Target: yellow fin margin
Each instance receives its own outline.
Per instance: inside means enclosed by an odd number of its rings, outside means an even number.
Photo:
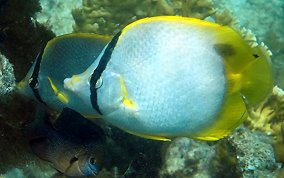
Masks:
[[[70,33],[72,34],[67,34],[56,37],[50,40],[47,44],[45,48],[45,49],[46,50],[50,49],[51,45],[52,46],[59,41],[69,37],[79,37],[88,38],[92,38],[96,40],[100,40],[106,43],[108,43],[111,39],[113,37],[107,36],[91,33]],[[45,55],[46,51],[45,50],[44,52],[42,56],[42,60],[45,59]]]
[[[168,138],[161,136],[150,135],[139,133],[133,132],[128,130],[124,130],[127,132],[133,135],[134,135],[144,138],[153,140],[164,141],[172,141],[170,140],[172,139]]]
[[[235,94],[228,95],[225,100],[223,107],[217,118],[217,119],[214,123],[204,130],[203,131],[196,135],[191,136],[191,137],[202,140],[211,141],[215,141],[225,137],[228,135],[244,121],[247,117],[246,108],[242,98],[239,93],[233,93]]]
[[[179,16],[154,16],[156,17],[151,17],[140,19],[136,21],[131,23],[125,27],[122,31],[121,36],[125,34],[128,30],[137,25],[144,23],[155,21],[177,21],[177,23],[181,23],[192,24],[200,25],[208,27],[208,26],[215,27],[221,27],[221,25],[207,21],[194,18],[185,17]]]

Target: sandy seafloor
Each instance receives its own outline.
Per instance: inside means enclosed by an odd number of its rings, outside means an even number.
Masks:
[[[145,11],[144,6],[151,0],[125,0],[124,5],[121,5],[122,1],[116,0],[93,1],[65,0],[0,0],[0,111],[0,178],[34,178],[65,177],[53,168],[51,164],[36,157],[31,151],[28,140],[23,134],[23,125],[27,122],[33,120],[36,102],[28,99],[16,93],[15,84],[23,78],[31,65],[34,58],[47,41],[55,36],[73,32],[73,31],[92,32],[96,30],[106,34],[114,25],[110,23],[108,28],[104,29],[108,21],[106,17],[120,21],[133,11],[137,12],[135,18],[149,14],[164,15],[171,11],[170,5],[174,6],[174,2],[182,2],[177,0],[156,0],[159,8],[155,8],[155,13]],[[97,177],[121,177],[132,161],[142,154],[143,158],[136,167],[136,171],[129,177],[145,178],[166,177],[164,178],[179,177],[213,178],[218,177],[279,177],[284,177],[284,133],[279,131],[279,127],[284,126],[284,94],[280,93],[277,101],[273,102],[276,106],[265,106],[278,109],[274,111],[275,120],[264,119],[263,129],[248,123],[238,129],[227,138],[216,142],[206,142],[198,141],[187,138],[179,138],[171,142],[161,142],[149,140],[130,135],[111,126],[108,126],[109,145],[114,148],[105,158],[107,164]],[[231,11],[232,15],[239,23],[243,27],[250,29],[260,41],[264,42],[272,52],[272,61],[275,77],[275,85],[284,88],[284,9],[284,0],[213,0],[214,8],[222,11],[226,9]],[[195,0],[183,0],[195,7],[201,14],[205,12]],[[86,12],[91,12],[95,16],[92,20],[92,15],[86,15]],[[97,9],[101,10],[106,16],[100,15]],[[101,7],[94,6],[97,2]],[[128,4],[131,10],[127,11]],[[84,4],[85,11],[81,9]],[[205,6],[211,8],[211,4]],[[120,15],[119,9],[123,9]],[[207,0],[201,1],[206,4]],[[71,10],[77,8],[76,12]]]

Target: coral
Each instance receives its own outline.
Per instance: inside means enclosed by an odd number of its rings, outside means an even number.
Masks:
[[[212,15],[213,18],[215,22],[222,25],[226,25],[232,27],[238,27],[238,22],[236,18],[234,17],[233,16],[231,12],[229,10],[225,9],[224,11],[218,10],[213,14]]]
[[[274,148],[277,161],[278,161],[284,164],[284,148],[283,150],[284,144],[284,91],[278,87],[276,86],[275,86],[272,93],[270,97],[265,101],[257,108],[250,111],[250,117],[248,117],[248,119],[245,124],[247,124],[251,129],[255,130],[259,130],[264,132],[269,135],[272,135],[274,139],[273,148]]]
[[[172,6],[174,10],[174,14],[169,14],[172,15],[176,15],[190,17],[202,19],[204,19],[209,16],[213,14],[216,11],[214,10],[213,9],[213,3],[209,0],[172,0]],[[158,13],[157,15],[159,15]]]
[[[75,24],[74,20],[71,14],[71,9],[76,8],[78,8],[81,4],[81,2],[77,0],[70,0],[66,1],[58,0],[40,0],[40,4],[42,8],[42,10],[41,11],[36,13],[35,19],[40,23],[50,28],[57,36],[62,34],[71,33],[73,30],[72,26]]]
[[[194,177],[211,177],[209,170],[211,163],[212,158],[215,153],[214,146],[209,146],[206,142],[198,141],[192,139],[186,138],[178,138],[171,142],[165,153],[164,158],[164,164],[160,172],[160,177],[189,177],[187,176]]]
[[[226,139],[220,142],[228,145],[228,152],[230,152],[225,159],[230,160],[236,160],[235,164],[236,168],[236,174],[240,176],[237,177],[245,177],[243,178],[250,177],[275,177],[278,173],[281,167],[281,163],[277,163],[274,156],[274,152],[271,143],[271,137],[261,132],[252,131],[244,127],[241,127]],[[228,163],[233,161],[225,161]]]
[[[75,20],[74,32],[90,32],[107,35],[114,35],[125,26],[130,23],[136,20],[141,18],[161,15],[177,15],[193,17],[203,19],[208,16],[214,13],[213,6],[210,0],[146,0],[142,1],[138,0],[127,0],[122,3],[118,0],[106,0],[102,1],[96,0],[83,0],[83,8],[77,8],[72,11],[72,14]]]
[[[259,130],[265,132],[266,134],[275,136],[276,141],[277,140],[282,140],[284,136],[282,135],[283,131],[281,131],[281,127],[284,123],[284,91],[278,87],[276,86],[275,86],[272,93],[270,97],[265,101],[257,108],[251,109],[249,113],[249,117],[245,123],[247,125],[252,129],[255,130]]]
[[[3,95],[4,95],[11,92],[13,90],[14,90],[16,84],[15,83],[15,76],[14,76],[12,64],[10,64],[7,58],[0,53],[0,98],[2,94]]]

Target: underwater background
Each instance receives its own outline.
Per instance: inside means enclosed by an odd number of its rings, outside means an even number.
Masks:
[[[75,32],[89,32],[104,35],[114,35],[129,23],[141,18],[160,15],[177,15],[209,20],[223,25],[227,25],[235,29],[243,32],[243,38],[257,38],[258,43],[263,42],[272,53],[272,62],[274,71],[275,85],[271,96],[252,112],[243,125],[226,138],[215,142],[198,141],[188,138],[178,138],[170,142],[163,142],[148,140],[128,134],[111,126],[107,126],[108,145],[113,148],[104,158],[106,163],[97,177],[122,177],[128,168],[133,169],[132,173],[123,177],[151,178],[160,177],[170,178],[179,177],[213,178],[218,177],[284,177],[284,90],[284,32],[284,0],[278,0],[188,0],[53,0],[0,0],[0,178],[27,177],[55,178],[64,176],[53,168],[51,164],[38,158],[32,151],[29,145],[29,141],[23,133],[23,125],[34,118],[36,102],[25,98],[15,92],[16,83],[24,77],[38,53],[45,45],[47,41],[58,35]]]

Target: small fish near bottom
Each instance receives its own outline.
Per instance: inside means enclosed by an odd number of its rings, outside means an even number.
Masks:
[[[86,119],[78,113],[68,108],[64,108],[62,112],[53,125],[50,119],[50,117],[46,110],[42,107],[38,107],[34,121],[26,126],[24,131],[25,135],[29,137],[32,151],[40,158],[52,163],[55,169],[69,177],[84,177],[97,175],[100,171],[104,154],[103,144],[105,140],[104,130],[91,121]]]

